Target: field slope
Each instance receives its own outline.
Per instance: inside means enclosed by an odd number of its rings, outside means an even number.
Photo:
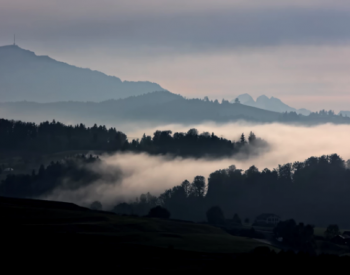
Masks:
[[[100,211],[94,211],[69,203],[23,199],[17,199],[0,197],[2,229],[9,237],[14,239],[25,236],[29,238],[33,235],[68,236],[75,236],[76,239],[83,238],[87,240],[94,240],[97,238],[101,238],[113,244],[127,244],[140,245],[150,247],[161,247],[165,248],[172,247],[179,250],[194,251],[209,253],[242,253],[249,252],[262,244],[252,239],[232,236],[220,229],[207,225],[178,221],[156,219],[144,217],[133,217],[119,216],[112,213]]]

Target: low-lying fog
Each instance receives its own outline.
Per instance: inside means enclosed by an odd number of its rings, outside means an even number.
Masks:
[[[257,125],[244,123],[233,123],[220,125],[208,123],[199,125],[188,126],[178,125],[169,125],[151,128],[136,128],[126,133],[130,139],[135,138],[140,138],[143,134],[152,135],[155,130],[171,130],[175,132],[186,132],[191,128],[196,128],[200,133],[206,131],[233,140],[238,140],[241,133],[249,134],[252,130],[257,136],[266,140],[271,146],[271,150],[263,155],[246,160],[230,159],[211,160],[199,159],[186,159],[151,156],[144,154],[116,154],[112,156],[101,156],[106,165],[98,165],[93,168],[108,174],[112,167],[122,170],[122,175],[112,183],[99,181],[87,187],[74,191],[57,190],[45,199],[50,199],[74,202],[83,205],[88,205],[93,201],[97,200],[101,202],[105,209],[109,209],[119,202],[133,200],[141,194],[148,192],[156,195],[186,180],[192,181],[195,176],[200,175],[208,178],[209,174],[217,170],[226,168],[233,164],[239,169],[246,169],[253,165],[261,170],[265,168],[275,169],[279,164],[297,161],[303,161],[312,156],[318,156],[336,153],[346,160],[350,158],[350,148],[349,143],[350,125],[335,125],[329,124],[311,127],[276,124]],[[119,126],[117,129],[123,130]]]

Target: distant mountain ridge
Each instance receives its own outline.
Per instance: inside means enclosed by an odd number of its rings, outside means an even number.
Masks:
[[[157,91],[166,91],[161,86],[155,83],[144,81],[137,82],[123,81],[116,77],[107,75],[100,72],[76,67],[62,62],[57,61],[47,56],[38,56],[33,52],[21,48],[15,45],[0,47],[0,98],[1,102],[8,101],[26,101],[44,102],[67,101],[88,101],[99,102],[103,100],[125,98],[131,96]]]
[[[71,121],[88,123],[88,121],[101,124],[105,123],[126,122],[137,121],[141,122],[172,123],[194,123],[208,121],[212,121],[223,122],[231,120],[243,119],[260,122],[273,121],[277,120],[280,114],[275,112],[268,111],[240,104],[230,104],[228,101],[222,104],[198,99],[186,99],[182,96],[171,93],[167,91],[161,91],[115,100],[108,100],[101,102],[81,102],[75,101],[63,102],[41,103],[25,101],[0,103],[0,117],[19,120],[39,121],[44,119],[66,121]]]
[[[340,111],[340,114],[347,117],[350,117],[350,111]]]
[[[268,98],[267,96],[263,95],[259,96],[256,100],[256,101],[248,94],[242,94],[237,97],[241,103],[245,105],[262,109],[281,113],[288,112],[296,112],[297,114],[308,115],[312,112],[306,109],[296,109],[292,107],[291,107],[284,103],[279,99],[274,97]]]
[[[220,104],[217,100],[213,101],[198,99],[187,99],[179,95],[174,94],[167,91],[161,91],[115,100],[109,100],[101,102],[63,102],[43,103],[29,102],[25,101],[0,103],[0,117],[10,119],[37,122],[45,121],[54,119],[66,123],[74,124],[79,122],[90,124],[96,123],[100,124],[121,125],[128,125],[133,123],[137,123],[157,125],[162,125],[170,123],[193,124],[205,122],[212,122],[223,123],[241,120],[249,121],[257,123],[270,123],[274,122],[307,124],[310,125],[326,123],[350,124],[350,118],[337,116],[326,112],[319,114],[314,113],[309,116],[305,116],[294,113],[284,113],[274,112],[241,104],[231,103],[224,100]]]

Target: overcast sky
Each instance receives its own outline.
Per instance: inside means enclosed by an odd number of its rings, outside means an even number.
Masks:
[[[202,0],[94,0],[0,0],[0,45],[11,44],[15,32],[19,46],[34,51],[39,55],[48,55],[58,60],[82,67],[87,67],[117,76],[124,80],[147,80],[158,83],[172,92],[190,97],[203,97],[232,99],[239,94],[248,93],[255,97],[263,94],[280,98],[288,104],[296,108],[350,110],[350,0],[218,0],[214,1]]]

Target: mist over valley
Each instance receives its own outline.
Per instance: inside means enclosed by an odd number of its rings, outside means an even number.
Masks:
[[[242,122],[238,123],[220,124],[211,123],[195,125],[190,125],[192,129],[197,129],[198,133],[205,133],[211,131],[221,138],[240,142],[241,133],[248,133],[254,128],[254,134],[267,142],[268,148],[262,148],[257,152],[248,155],[243,151],[230,156],[218,155],[214,158],[202,156],[194,158],[189,155],[185,159],[182,155],[175,156],[170,153],[163,155],[151,155],[146,152],[133,152],[132,146],[124,152],[116,153],[110,152],[106,154],[99,150],[84,150],[79,152],[86,154],[99,155],[100,161],[77,165],[87,172],[78,172],[77,176],[73,176],[64,170],[52,187],[47,187],[46,191],[35,191],[34,184],[31,191],[22,191],[20,196],[71,202],[84,206],[88,206],[95,201],[100,201],[104,210],[112,210],[119,203],[132,203],[143,194],[149,193],[153,196],[158,196],[167,190],[179,185],[186,180],[190,182],[197,176],[203,176],[206,184],[211,173],[216,171],[233,167],[247,171],[253,166],[261,172],[266,168],[272,171],[288,163],[302,162],[312,156],[318,157],[337,153],[345,160],[344,167],[350,167],[346,162],[350,157],[350,150],[346,145],[350,126],[329,124],[310,127],[279,124],[266,124],[266,125]],[[297,213],[287,212],[273,206],[265,208],[258,202],[267,197],[260,191],[253,189],[249,196],[245,191],[237,191],[234,196],[237,203],[236,208],[224,208],[228,215],[234,214],[230,211],[239,212],[252,218],[265,209],[265,212],[275,212],[287,218],[291,215],[323,225],[327,219],[318,218],[313,220],[311,215],[301,216]],[[162,126],[143,128],[139,125],[129,131],[130,140],[139,137],[151,135],[158,130],[165,133],[169,130],[177,133],[188,132],[188,125],[171,124]],[[203,213],[187,219],[204,219]],[[331,181],[319,184],[323,186],[332,185]],[[339,216],[338,221],[345,225],[348,224]],[[314,197],[310,197],[305,200],[312,204]],[[337,201],[338,197],[329,197],[330,201]],[[331,132],[338,138],[336,139],[326,133]],[[262,185],[267,184],[259,181],[255,184]],[[74,150],[72,152],[65,155],[74,155]],[[46,165],[51,169],[49,161]],[[2,193],[6,190],[2,185]],[[52,154],[52,158],[59,159]],[[65,156],[64,153],[57,156]],[[220,198],[216,203],[220,204]],[[247,196],[251,198],[247,201]],[[249,201],[249,206],[245,204]],[[143,211],[147,211],[147,206]]]
[[[339,263],[348,264],[350,257],[350,148],[349,144],[350,122],[350,34],[348,29],[350,6],[346,1],[287,0],[231,1],[183,0],[174,1],[144,0],[66,0],[54,1],[32,0],[0,0],[0,228],[4,267],[24,267],[26,272],[46,266],[61,266],[67,270],[91,271],[95,263],[101,272],[109,266],[122,272],[145,271],[199,271],[213,273],[232,272],[241,264],[250,271],[265,264],[272,266],[291,266],[318,271],[326,262],[334,273],[344,272]]]

